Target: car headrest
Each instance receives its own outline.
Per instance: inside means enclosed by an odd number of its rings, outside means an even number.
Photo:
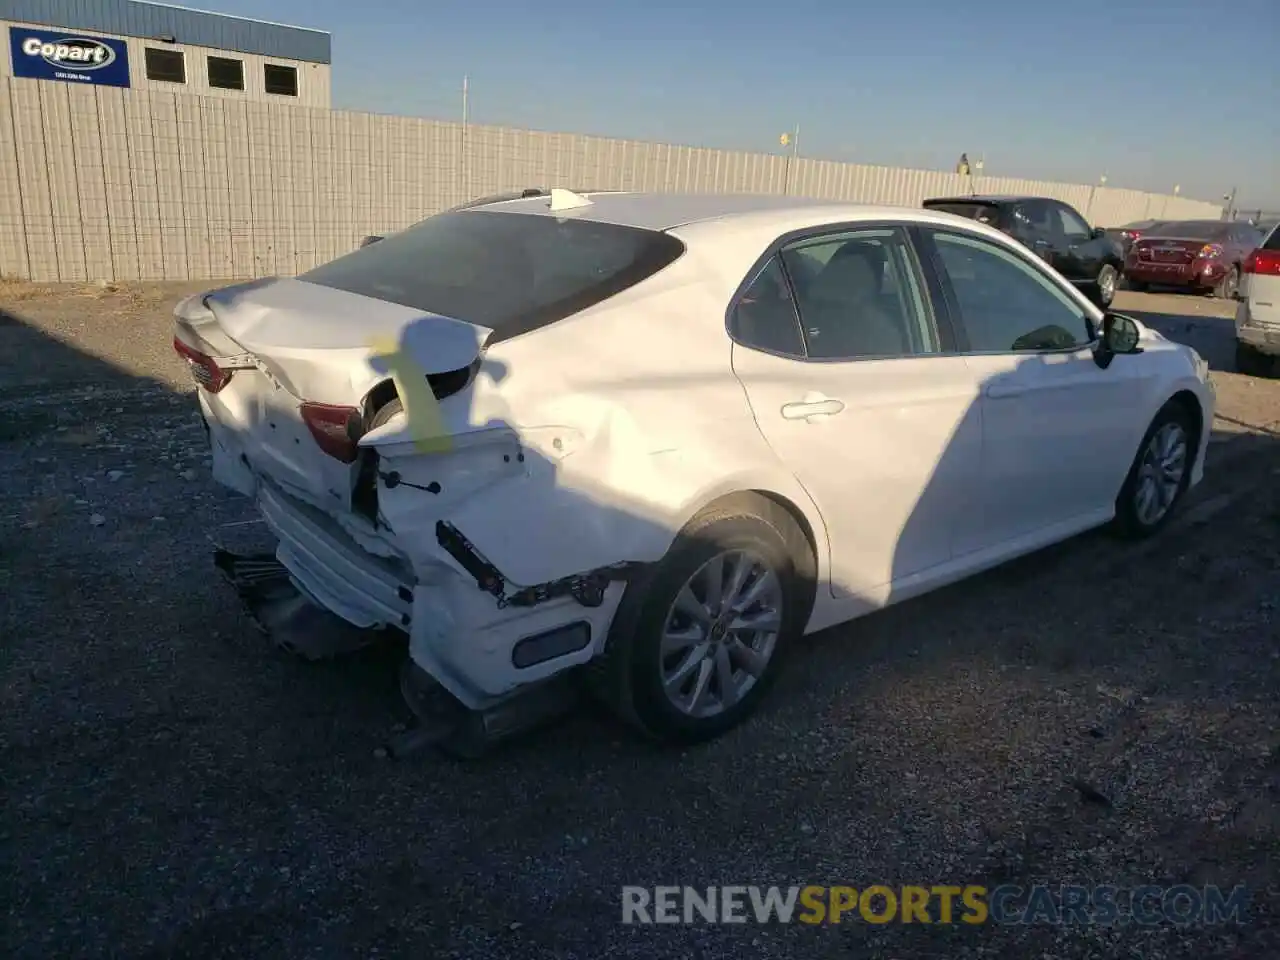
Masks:
[[[811,292],[814,296],[825,299],[858,300],[876,295],[879,291],[882,260],[877,251],[860,244],[860,249],[843,248],[834,255],[813,283]]]

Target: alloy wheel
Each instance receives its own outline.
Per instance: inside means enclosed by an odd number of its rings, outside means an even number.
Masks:
[[[1113,300],[1116,292],[1117,276],[1115,269],[1109,266],[1105,266],[1098,277],[1099,297],[1103,306],[1109,306]]]
[[[683,714],[700,719],[715,716],[733,707],[756,685],[773,656],[783,621],[785,599],[782,579],[759,555],[745,549],[719,553],[696,571],[679,590],[665,618],[659,659],[662,687],[670,703]]]
[[[1187,469],[1188,449],[1188,436],[1183,426],[1176,422],[1166,422],[1150,439],[1143,453],[1135,491],[1135,514],[1140,523],[1149,528],[1159,522],[1171,508],[1181,489]]]

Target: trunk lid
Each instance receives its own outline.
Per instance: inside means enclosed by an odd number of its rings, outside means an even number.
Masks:
[[[1157,263],[1187,264],[1196,259],[1200,252],[1210,241],[1203,239],[1186,238],[1142,237],[1133,245],[1139,260]]]
[[[370,431],[380,409],[404,394],[436,396],[430,431],[448,436],[470,431],[468,390],[480,367],[483,347],[491,331],[485,327],[356,294],[291,279],[269,279],[231,286],[182,304],[177,315],[178,338],[217,359],[233,357],[235,369],[225,389],[205,396],[214,419],[252,468],[321,507],[341,513],[356,509],[372,520],[375,515],[379,443],[355,443]],[[351,463],[326,452],[316,434],[316,422],[327,420],[328,440],[343,445],[349,437]],[[403,441],[404,431],[393,431],[387,439]]]
[[[341,363],[350,375],[353,361],[366,361],[382,348],[410,336],[414,342],[415,354],[426,375],[466,368],[476,359],[491,331],[484,327],[361,295],[293,279],[269,279],[231,286],[206,295],[203,303],[213,313],[222,331],[247,351],[276,367],[296,396],[333,403],[350,398],[350,390],[332,380],[332,370]]]

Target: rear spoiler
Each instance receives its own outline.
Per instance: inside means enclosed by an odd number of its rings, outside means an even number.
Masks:
[[[539,197],[551,197],[551,189],[537,188],[524,188],[526,189],[480,197],[448,209],[444,212],[456,212],[496,203]],[[363,248],[384,239],[384,235],[367,235],[360,242],[359,246]],[[602,190],[589,189],[568,191],[579,196],[587,194],[623,192],[615,190]]]

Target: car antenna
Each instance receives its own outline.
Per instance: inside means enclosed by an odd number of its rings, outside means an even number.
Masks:
[[[562,188],[552,188],[550,192],[549,209],[554,212],[579,208],[591,205],[592,201],[587,197]]]

